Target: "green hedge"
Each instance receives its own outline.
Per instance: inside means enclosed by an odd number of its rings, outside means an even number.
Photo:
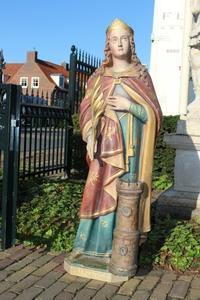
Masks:
[[[176,127],[179,116],[164,116],[163,119],[162,125],[159,134],[157,138],[155,152],[154,157],[153,180],[153,185],[154,189],[161,190],[163,190],[167,188],[171,185],[173,184],[174,174],[175,149],[173,149],[167,145],[164,141],[164,137],[165,133],[172,133],[176,132]]]

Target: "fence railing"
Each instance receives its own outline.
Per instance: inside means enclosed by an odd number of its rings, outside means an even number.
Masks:
[[[64,171],[64,173],[69,173],[67,161],[68,135],[70,120],[70,114],[69,109],[51,106],[47,106],[28,104],[23,103],[21,106],[20,137],[20,175],[22,178],[34,176],[43,176]]]
[[[18,181],[19,177],[25,179],[34,176],[45,176],[63,171],[66,176],[70,174],[72,162],[76,160],[75,156],[80,156],[80,152],[76,150],[81,148],[79,143],[74,144],[73,137],[72,114],[78,112],[80,102],[84,95],[87,81],[89,77],[101,62],[79,51],[78,55],[76,49],[73,45],[70,59],[69,90],[63,94],[56,91],[51,95],[51,101],[49,101],[49,96],[29,94],[22,95],[21,87],[13,84],[1,84],[2,80],[1,76],[4,65],[4,59],[0,51],[0,248],[5,249],[15,244],[16,222],[16,210],[18,190]]]
[[[87,80],[88,80],[90,76],[100,64],[100,60],[94,57],[89,55],[83,51],[79,50],[79,52],[74,45],[71,48],[70,60],[69,81],[69,100],[71,104],[71,109],[72,113],[78,113],[80,104],[81,101],[84,96],[86,87]]]

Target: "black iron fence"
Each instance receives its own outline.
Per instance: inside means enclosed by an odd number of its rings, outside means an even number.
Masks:
[[[69,81],[69,98],[71,105],[71,109],[72,113],[78,113],[81,100],[84,97],[86,86],[87,81],[92,73],[94,72],[96,68],[98,68],[101,62],[100,60],[83,52],[77,50],[74,44],[71,48],[70,62]]]
[[[80,149],[83,149],[84,145],[80,146],[81,141],[80,137],[73,139],[73,134],[72,113],[78,113],[80,102],[84,95],[87,80],[92,73],[99,65],[100,61],[80,51],[78,54],[75,45],[71,47],[72,52],[70,56],[69,91],[55,91],[49,100],[49,95],[27,94],[23,95],[20,86],[9,84],[5,85],[1,84],[2,80],[2,69],[4,66],[4,61],[1,50],[0,55],[0,226],[0,248],[4,249],[15,244],[15,226],[17,195],[18,177],[25,179],[34,176],[43,176],[61,172],[69,176],[72,164],[72,161],[76,161],[80,156]]]
[[[68,133],[70,129],[69,124],[71,124],[69,109],[52,106],[47,106],[28,104],[21,104],[20,137],[20,176],[25,179],[26,177],[30,178],[32,176],[43,176],[64,171],[64,173],[69,175],[70,171],[67,164],[68,160],[67,156],[68,142]]]

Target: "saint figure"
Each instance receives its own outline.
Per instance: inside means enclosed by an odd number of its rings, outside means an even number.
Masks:
[[[144,189],[140,203],[139,224],[140,235],[150,230],[151,183],[155,138],[160,126],[161,118],[161,112],[151,79],[145,66],[142,65],[135,52],[134,33],[132,28],[120,20],[115,19],[107,29],[106,34],[105,59],[100,67],[93,73],[88,82],[86,94],[80,105],[80,125],[83,139],[87,144],[87,159],[89,166],[89,171],[84,190],[80,213],[80,222],[75,241],[73,253],[82,254],[88,257],[109,258],[112,252],[113,231],[115,226],[118,198],[116,186],[118,180],[131,183],[140,181],[144,183]]]

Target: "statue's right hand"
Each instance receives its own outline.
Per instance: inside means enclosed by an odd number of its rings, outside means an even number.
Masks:
[[[87,146],[86,146],[89,158],[91,159],[89,160],[93,160],[94,158],[94,153],[96,153],[97,149],[97,142],[95,142],[95,145],[92,137],[92,135],[89,135],[87,141]]]

